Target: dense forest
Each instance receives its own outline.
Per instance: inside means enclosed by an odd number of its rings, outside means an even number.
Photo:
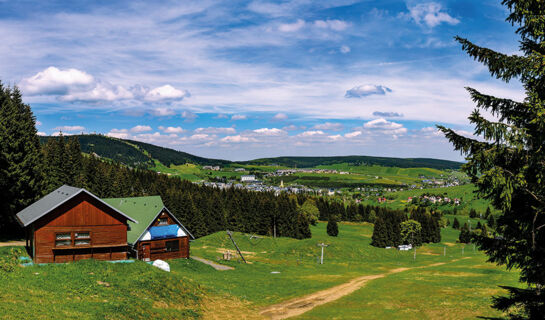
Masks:
[[[225,165],[231,161],[211,159],[195,156],[184,152],[136,141],[119,139],[101,135],[93,134],[87,135],[75,135],[70,137],[77,138],[81,147],[81,151],[88,154],[95,154],[100,157],[107,158],[130,166],[147,167],[153,164],[154,159],[159,161],[168,167],[172,164],[179,165],[187,163],[191,163],[201,165]],[[40,137],[41,144],[45,144],[49,140],[55,137]]]

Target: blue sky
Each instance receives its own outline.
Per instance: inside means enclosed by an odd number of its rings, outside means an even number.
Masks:
[[[286,1],[157,1],[153,2],[121,1],[0,1],[0,78],[4,83],[18,86],[37,117],[39,134],[99,133],[152,143],[208,157],[236,160],[289,155],[371,155],[405,157],[430,157],[458,160],[463,159],[434,128],[435,123],[447,125],[466,135],[472,135],[466,118],[474,107],[463,87],[470,86],[490,94],[517,99],[524,98],[520,83],[505,84],[490,77],[486,69],[466,56],[452,38],[457,34],[480,44],[509,54],[518,53],[518,42],[512,26],[504,21],[507,13],[498,0],[463,1],[331,1],[290,0]]]

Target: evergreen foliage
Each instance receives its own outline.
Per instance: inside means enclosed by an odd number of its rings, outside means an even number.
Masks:
[[[334,237],[338,236],[339,231],[338,230],[338,225],[336,219],[337,218],[333,215],[331,215],[328,221],[327,228],[327,234],[330,236],[334,236]]]
[[[541,319],[545,313],[545,273],[543,269],[545,261],[545,74],[545,2],[538,0],[502,0],[509,11],[508,22],[518,27],[516,32],[520,37],[520,54],[509,55],[476,45],[468,40],[457,37],[464,51],[487,67],[491,75],[506,82],[516,78],[522,83],[527,97],[522,102],[496,97],[468,88],[470,94],[477,107],[468,119],[475,125],[475,134],[480,135],[484,140],[463,137],[452,130],[439,126],[456,149],[467,155],[467,163],[462,167],[476,185],[481,196],[490,200],[494,207],[500,211],[495,228],[498,234],[495,238],[477,237],[476,242],[487,254],[491,262],[521,271],[520,281],[526,284],[525,289],[508,287],[509,296],[495,298],[494,308],[510,313],[512,319]],[[483,109],[496,117],[497,121],[488,120],[480,114]]]
[[[455,217],[453,221],[452,228],[454,229],[458,229],[460,228],[460,224],[457,218]]]
[[[470,231],[467,223],[464,223],[464,224],[461,229],[461,231],[459,237],[459,241],[462,243],[470,243],[471,241],[471,233]]]
[[[422,228],[420,223],[414,220],[408,220],[401,223],[401,236],[403,244],[410,244],[414,246],[422,246],[422,238],[421,234]]]
[[[22,231],[14,218],[16,213],[36,200],[42,195],[43,187],[43,180],[42,161],[39,141],[35,125],[35,118],[29,106],[23,103],[20,91],[16,88],[4,87],[0,81],[0,232],[1,236],[17,235]]]

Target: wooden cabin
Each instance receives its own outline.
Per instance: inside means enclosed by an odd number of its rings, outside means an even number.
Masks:
[[[160,196],[147,196],[149,197],[116,198],[104,199],[105,202],[139,221],[139,223],[135,223],[129,222],[130,229],[127,234],[127,240],[131,250],[132,255],[138,259],[146,261],[150,261],[158,259],[164,260],[178,258],[189,258],[190,239],[195,239],[191,234],[182,224],[164,205]]]
[[[85,189],[71,187],[64,185],[21,211],[16,216],[18,221],[25,228],[26,234],[27,248],[35,263],[66,262],[92,258],[99,260],[122,260],[127,258],[128,253],[127,234],[129,223],[137,224],[137,221],[114,207],[103,201]]]

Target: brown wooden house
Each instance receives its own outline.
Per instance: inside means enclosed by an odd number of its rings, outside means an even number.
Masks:
[[[97,197],[85,189],[76,188],[65,185],[52,192],[15,215],[26,231],[27,248],[35,263],[67,262],[91,258],[101,260],[121,260],[126,259],[128,254],[127,233],[130,223],[137,224],[137,221]]]
[[[146,261],[160,259],[189,258],[190,239],[195,239],[191,234],[182,224],[164,205],[160,196],[149,196],[145,197],[121,198],[104,199],[104,201],[112,206],[138,220],[140,223],[133,223],[129,222],[130,229],[127,235],[127,241],[131,249],[132,255],[138,259]]]

